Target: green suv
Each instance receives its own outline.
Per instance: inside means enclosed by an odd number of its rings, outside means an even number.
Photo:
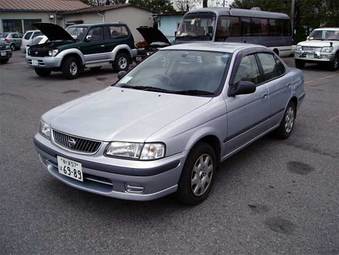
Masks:
[[[127,25],[119,22],[120,23],[102,24],[85,24],[69,26],[66,30],[57,25],[48,23],[38,23],[33,25],[49,38],[47,42],[43,44],[35,45],[29,47],[26,53],[26,59],[29,65],[33,67],[38,76],[49,76],[52,71],[61,71],[66,78],[71,79],[75,79],[85,68],[98,69],[104,64],[111,63],[114,70],[119,71],[127,70],[132,60],[135,56],[137,52],[134,45],[134,39]]]

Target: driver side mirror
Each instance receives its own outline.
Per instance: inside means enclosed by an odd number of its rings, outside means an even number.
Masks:
[[[228,94],[228,96],[233,97],[237,95],[250,94],[255,92],[256,90],[256,86],[253,82],[247,81],[239,81],[234,85],[230,87]]]
[[[88,43],[89,42],[92,40],[92,35],[87,35],[85,39]]]
[[[117,76],[119,81],[121,79],[128,73],[126,71],[119,71]]]

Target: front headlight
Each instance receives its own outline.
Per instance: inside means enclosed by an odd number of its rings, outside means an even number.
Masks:
[[[10,49],[10,45],[6,45],[5,49],[6,47],[6,49]]]
[[[106,149],[106,156],[126,158],[140,160],[153,160],[163,158],[165,155],[165,145],[161,143],[141,143],[119,142],[111,142]]]
[[[50,54],[48,55],[53,57],[56,56],[59,52],[59,50],[57,49],[53,49],[55,50],[49,50],[48,54]]]
[[[296,51],[302,51],[302,46],[301,45],[297,45],[296,47]]]
[[[333,51],[333,47],[329,46],[327,47],[323,47],[321,50],[321,52],[327,53],[331,53]]]
[[[41,120],[40,121],[40,125],[39,130],[40,134],[48,139],[50,139],[51,135],[51,130],[50,125],[49,125],[45,122]]]

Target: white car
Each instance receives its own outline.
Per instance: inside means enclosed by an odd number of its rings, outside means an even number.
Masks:
[[[26,52],[26,47],[30,47],[28,46],[32,45],[33,39],[37,37],[38,36],[42,35],[41,31],[37,30],[29,30],[31,31],[27,31],[24,35],[22,39],[22,46],[21,44],[23,52]]]
[[[297,68],[304,68],[306,63],[317,63],[326,64],[330,70],[334,70],[338,69],[339,65],[339,28],[319,28],[314,30],[307,38],[307,40],[299,43],[298,44],[295,51],[295,64]]]
[[[40,45],[46,43],[48,40],[47,36],[41,35],[36,37],[32,40],[32,41],[31,45],[25,47],[24,52],[25,53],[28,49],[30,46],[35,45]]]

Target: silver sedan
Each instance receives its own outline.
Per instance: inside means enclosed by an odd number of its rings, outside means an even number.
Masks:
[[[287,67],[280,58],[267,48],[255,45],[232,43],[198,43],[177,45],[164,48],[147,59],[128,73],[119,73],[119,81],[104,90],[82,97],[55,108],[44,114],[40,122],[40,130],[33,139],[42,162],[47,168],[50,174],[59,180],[78,189],[116,198],[134,200],[152,200],[175,192],[179,200],[189,204],[196,204],[204,200],[210,193],[218,164],[256,140],[268,133],[273,132],[280,138],[288,138],[292,133],[298,108],[301,104],[305,95],[303,74],[300,70]]]

